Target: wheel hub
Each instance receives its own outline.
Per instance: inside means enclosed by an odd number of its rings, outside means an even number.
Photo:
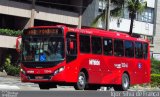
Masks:
[[[129,80],[125,77],[123,83],[124,87],[127,88],[129,84]]]
[[[79,76],[79,82],[81,86],[83,86],[85,82],[84,83],[85,79],[83,76]]]

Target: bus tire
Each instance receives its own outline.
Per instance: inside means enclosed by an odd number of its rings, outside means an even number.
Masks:
[[[86,86],[86,82],[87,84],[86,80],[86,76],[84,72],[80,72],[79,74],[77,83],[74,85],[75,90],[84,90]]]
[[[122,77],[122,84],[120,85],[116,85],[113,87],[115,91],[127,91],[129,88],[130,84],[130,80],[128,74],[124,73]]]
[[[39,87],[40,89],[44,89],[49,90],[50,86],[49,88],[48,84],[41,84],[40,82]]]

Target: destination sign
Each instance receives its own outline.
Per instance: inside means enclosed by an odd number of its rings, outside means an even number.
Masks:
[[[36,28],[37,29],[34,28],[32,29],[28,29],[24,31],[24,34],[27,35],[62,35],[62,29],[58,28],[38,28],[40,29]]]

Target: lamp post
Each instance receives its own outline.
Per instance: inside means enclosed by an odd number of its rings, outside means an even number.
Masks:
[[[104,8],[106,8],[105,11],[105,29],[108,30],[109,30],[109,28],[110,20],[109,22],[110,16],[110,8],[111,0],[108,0],[107,6]]]
[[[31,14],[30,23],[30,27],[33,27],[34,25],[35,12],[35,4],[36,0],[32,0],[32,5]]]
[[[78,24],[78,28],[81,29],[82,23],[82,12],[83,0],[80,0],[79,15]]]

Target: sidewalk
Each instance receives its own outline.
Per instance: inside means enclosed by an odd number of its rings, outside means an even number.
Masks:
[[[7,73],[5,71],[1,72],[0,70],[0,77],[6,77],[7,75]]]

